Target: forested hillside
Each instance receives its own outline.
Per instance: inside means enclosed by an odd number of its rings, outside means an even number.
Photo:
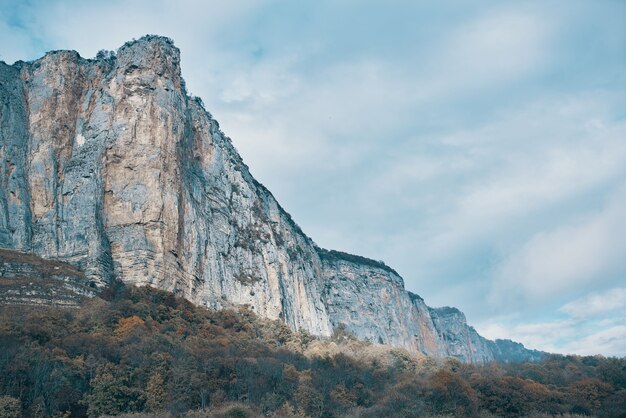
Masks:
[[[573,414],[607,417],[624,417],[626,409],[626,360],[600,357],[551,356],[541,363],[470,365],[451,359],[438,361],[427,357],[410,355],[404,351],[357,341],[340,329],[331,340],[318,340],[305,333],[293,333],[283,323],[259,318],[249,310],[214,312],[194,305],[167,292],[117,285],[75,309],[26,306],[0,306],[0,417],[102,416],[136,412],[138,417],[193,416],[359,417],[476,416],[547,416]]]

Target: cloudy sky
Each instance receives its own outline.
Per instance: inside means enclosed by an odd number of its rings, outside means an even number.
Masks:
[[[83,57],[93,57],[99,49],[116,49],[126,41],[150,33],[170,36],[182,51],[183,75],[192,94],[200,96],[244,157],[254,175],[269,188],[303,228],[319,245],[383,260],[401,273],[408,289],[423,296],[432,306],[454,305],[466,312],[469,322],[489,338],[513,338],[533,348],[578,354],[626,355],[626,0],[452,1],[371,1],[357,0],[121,1],[0,0],[0,60],[32,60],[53,49],[76,49]]]

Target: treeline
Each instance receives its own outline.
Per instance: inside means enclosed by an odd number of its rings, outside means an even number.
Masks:
[[[78,309],[0,306],[0,417],[94,417],[134,413],[141,417],[210,416],[341,417],[504,416],[508,417],[527,416],[541,417],[571,414],[611,417],[626,417],[626,360],[599,357],[551,356],[542,363],[467,365],[452,359],[440,360],[410,355],[404,351],[358,342],[341,331],[331,340],[318,340],[302,332],[294,333],[281,323],[258,318],[248,310],[216,312],[197,307],[166,292],[118,285]]]

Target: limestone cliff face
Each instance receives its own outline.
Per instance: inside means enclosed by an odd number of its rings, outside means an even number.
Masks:
[[[465,316],[462,312],[455,308],[444,307],[442,308],[429,308],[434,325],[437,330],[440,339],[446,350],[446,355],[458,358],[464,361],[474,363],[482,363],[494,360],[494,354],[489,345],[489,341],[480,336],[473,327],[468,326]]]
[[[32,252],[75,264],[97,285],[106,285],[114,276],[130,284],[150,285],[178,293],[196,303],[217,308],[246,303],[263,316],[282,319],[294,328],[304,328],[322,336],[332,333],[319,287],[319,261],[309,239],[302,234],[265,188],[255,182],[231,144],[199,102],[187,96],[180,73],[179,52],[167,38],[149,37],[122,46],[114,56],[88,61],[69,51],[53,52],[34,62],[2,67],[2,139],[0,143],[2,190],[0,197],[0,245]]]
[[[390,268],[369,259],[318,249],[262,185],[255,181],[228,138],[220,131],[218,123],[205,111],[199,99],[188,97],[180,73],[180,52],[168,38],[149,36],[123,45],[115,54],[102,54],[90,61],[71,51],[52,52],[31,63],[0,64],[0,246],[66,262],[81,270],[92,286],[103,287],[115,277],[133,285],[149,285],[174,292],[198,304],[216,308],[245,304],[262,316],[282,320],[294,329],[304,329],[316,335],[329,336],[340,323],[359,337],[434,355],[454,355],[467,361],[485,361],[493,358],[492,349],[458,316],[453,318],[427,307],[422,299],[405,291],[402,279]]]
[[[343,326],[350,332],[362,339],[370,341],[404,347],[411,351],[439,357],[452,356],[467,362],[482,363],[494,360],[499,351],[467,324],[465,314],[454,308],[429,308],[422,298],[405,290],[402,278],[391,268],[379,262],[339,252],[318,249],[323,265],[324,289],[324,299],[333,327]]]
[[[324,298],[333,327],[345,326],[346,330],[361,338],[376,343],[383,343],[407,348],[409,351],[441,356],[446,354],[427,307],[421,298],[405,290],[402,278],[392,269],[378,262],[335,251],[320,250],[319,251],[323,266]]]

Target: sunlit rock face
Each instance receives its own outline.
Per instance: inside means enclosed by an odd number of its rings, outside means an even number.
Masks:
[[[360,338],[371,342],[388,344],[407,348],[410,352],[418,352],[438,356],[445,355],[446,351],[435,328],[428,308],[420,297],[405,290],[402,278],[391,268],[379,262],[335,251],[328,251],[319,249],[323,267],[324,298],[333,328],[343,326],[346,330]]]
[[[465,361],[482,362],[493,358],[492,350],[461,316],[449,317],[427,307],[422,299],[406,291],[399,274],[383,264],[368,259],[318,249],[276,201],[270,192],[253,178],[230,141],[198,99],[188,96],[181,76],[179,51],[167,37],[148,36],[123,45],[116,53],[104,53],[89,61],[72,51],[54,51],[31,63],[0,64],[0,247],[29,252],[48,259],[69,263],[79,269],[93,286],[104,287],[115,278],[134,285],[147,285],[171,291],[197,304],[217,308],[246,305],[262,316],[283,321],[294,330],[302,329],[319,336],[330,336],[339,325],[363,339],[437,356],[453,355]]]
[[[430,314],[442,344],[445,348],[445,355],[458,358],[466,362],[477,363],[482,363],[494,360],[494,354],[489,345],[489,341],[480,336],[473,327],[468,326],[464,314],[456,308],[445,307],[441,308],[429,308]]]

